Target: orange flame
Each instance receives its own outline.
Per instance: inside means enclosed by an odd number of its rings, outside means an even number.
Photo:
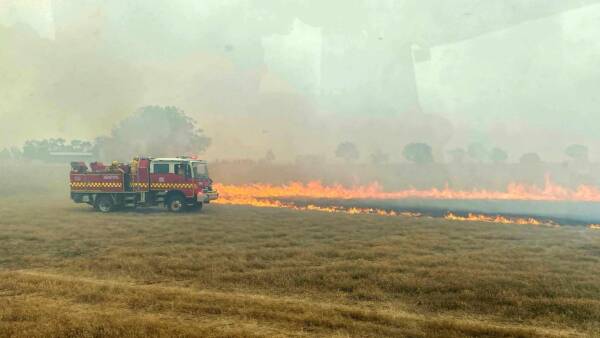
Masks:
[[[545,187],[541,188],[519,183],[509,183],[505,191],[496,191],[483,189],[463,190],[455,190],[448,187],[441,189],[434,188],[425,190],[410,189],[388,192],[384,191],[381,185],[376,182],[363,186],[358,186],[351,188],[347,188],[338,184],[327,186],[318,181],[314,181],[304,184],[300,182],[293,182],[283,185],[259,184],[230,185],[224,184],[214,184],[220,192],[221,201],[226,200],[233,200],[247,197],[258,198],[309,198],[332,199],[405,199],[409,198],[428,199],[488,200],[527,200],[550,201],[600,201],[600,190],[595,187],[581,185],[575,189],[569,189],[553,183],[546,177]]]
[[[236,199],[227,198],[218,200],[212,203],[242,205],[248,205],[258,207],[289,208],[287,209],[317,211],[335,213],[360,214],[374,214],[382,216],[398,216],[417,217],[422,215],[420,213],[412,212],[398,212],[391,210],[387,210],[372,208],[358,208],[356,207],[346,208],[339,206],[320,206],[312,204],[309,204],[305,206],[299,206],[292,203],[283,202],[278,200],[266,199],[260,199],[249,197],[234,198]]]
[[[410,198],[427,199],[489,200],[521,200],[544,201],[600,201],[600,190],[594,187],[582,185],[575,189],[569,189],[553,183],[546,177],[545,186],[540,188],[519,183],[510,183],[505,191],[495,191],[483,189],[463,190],[453,190],[447,186],[443,189],[432,188],[427,190],[409,189],[397,191],[387,192],[376,182],[363,186],[347,188],[338,184],[327,186],[318,181],[314,181],[304,184],[300,182],[291,182],[285,185],[257,184],[232,185],[228,184],[214,184],[221,196],[215,203],[226,204],[249,205],[259,207],[271,207],[354,214],[375,214],[383,216],[397,216],[420,217],[421,213],[405,212],[400,212],[371,208],[347,208],[340,206],[320,206],[312,204],[302,206],[279,200],[287,198],[324,199],[338,200],[357,199],[406,199]],[[559,226],[551,221],[542,221],[532,218],[525,218],[471,214],[467,216],[458,216],[449,212],[444,219],[460,221],[474,221],[494,223]],[[600,224],[589,224],[589,229],[600,229]]]
[[[450,212],[444,218],[449,220],[464,221],[471,221],[493,223],[511,224],[532,225],[544,225],[549,226],[558,227],[558,225],[550,221],[543,222],[534,218],[505,217],[500,215],[492,216],[477,214],[470,213],[465,217],[456,215]]]

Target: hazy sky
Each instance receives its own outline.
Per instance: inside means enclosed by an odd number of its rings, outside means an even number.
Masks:
[[[364,157],[379,148],[398,159],[403,145],[414,140],[431,143],[439,159],[449,149],[476,141],[507,149],[513,160],[523,152],[536,151],[545,159],[561,161],[564,148],[573,142],[589,145],[593,159],[600,160],[599,112],[600,6],[593,0],[553,1],[548,0],[362,1],[257,1],[194,1],[2,0],[0,8],[0,147],[19,145],[28,138],[62,137],[90,139],[109,132],[113,125],[142,105],[175,105],[194,117],[213,140],[207,158],[261,157],[271,148],[278,159],[293,159],[296,155],[319,154],[330,156],[339,141],[356,141]]]

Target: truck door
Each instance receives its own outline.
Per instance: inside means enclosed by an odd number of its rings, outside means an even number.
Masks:
[[[186,197],[194,197],[194,192],[195,184],[192,178],[191,168],[188,162],[184,161],[182,162],[174,164],[174,171],[175,175],[174,180],[176,182],[177,188],[183,192]]]
[[[173,190],[180,191],[187,197],[194,197],[194,185],[192,180],[186,174],[185,163],[175,162],[158,162],[156,163],[152,163],[151,184],[151,190],[158,190],[168,191]]]

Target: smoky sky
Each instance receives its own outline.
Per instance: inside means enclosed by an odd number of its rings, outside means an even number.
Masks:
[[[363,159],[378,149],[390,154],[391,159],[400,159],[402,146],[409,142],[427,142],[433,147],[436,158],[441,161],[448,150],[475,142],[506,149],[512,161],[525,152],[538,152],[544,160],[560,161],[568,144],[579,143],[589,146],[592,160],[600,160],[599,114],[600,54],[600,1],[519,0],[387,1],[189,1],[7,0],[0,2],[0,147],[19,146],[27,139],[53,137],[92,139],[110,132],[111,127],[143,105],[175,105],[194,118],[212,140],[206,158],[260,158],[270,149],[279,160],[290,160],[301,154],[332,157],[336,144],[345,141],[357,143]]]

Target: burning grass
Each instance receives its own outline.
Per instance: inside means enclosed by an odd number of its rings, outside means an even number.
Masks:
[[[210,205],[201,213],[171,214],[156,210],[100,214],[61,197],[25,194],[0,200],[0,335],[21,337],[72,336],[394,336],[428,337],[497,336],[547,337],[552,336],[595,336],[600,328],[600,232],[581,227],[554,228],[396,216],[387,218],[379,215],[223,205]]]
[[[368,185],[349,188],[339,185],[324,185],[317,181],[309,182],[305,184],[300,182],[292,182],[282,185],[274,185],[261,183],[236,185],[226,184],[216,184],[217,189],[222,192],[222,199],[233,202],[239,199],[240,204],[248,204],[242,200],[248,198],[256,198],[273,199],[295,197],[329,199],[402,199],[413,198],[426,199],[481,200],[522,200],[545,201],[600,201],[600,190],[592,186],[581,185],[574,190],[554,183],[546,175],[544,187],[540,188],[536,186],[515,182],[508,184],[505,191],[497,191],[484,189],[462,190],[457,190],[446,187],[442,189],[433,188],[424,190],[414,189],[409,189],[397,191],[385,191],[382,186],[375,182]]]
[[[306,184],[295,182],[285,185],[275,186],[268,184],[234,185],[216,185],[220,192],[221,198],[215,202],[219,204],[242,205],[248,205],[259,207],[288,208],[288,209],[318,211],[333,213],[362,214],[376,214],[382,216],[409,216],[413,217],[432,216],[431,212],[425,215],[415,210],[394,210],[390,208],[349,206],[345,202],[354,199],[358,199],[374,201],[379,200],[398,200],[414,198],[420,198],[426,200],[446,200],[454,198],[464,201],[482,200],[507,201],[533,201],[554,202],[558,201],[579,202],[590,202],[600,198],[600,193],[594,188],[581,186],[576,190],[571,190],[552,184],[548,179],[545,188],[541,189],[515,184],[509,186],[506,192],[489,191],[485,190],[463,191],[456,191],[448,189],[441,191],[436,189],[424,190],[408,190],[393,192],[385,192],[375,183],[369,186],[360,186],[352,188],[347,188],[337,185],[325,186],[318,182],[313,182]],[[558,223],[546,217],[540,219],[530,216],[524,217],[486,214],[469,212],[463,216],[450,211],[443,215],[436,215],[449,220],[460,221],[465,221],[559,227]],[[588,224],[588,228],[597,229],[599,225],[593,224]],[[571,220],[581,225],[582,220]],[[298,199],[305,200],[298,204]]]
[[[457,221],[465,221],[480,222],[493,223],[508,224],[531,225],[540,225],[558,227],[558,225],[551,221],[541,221],[534,218],[529,217],[525,218],[519,217],[508,217],[500,215],[491,216],[487,215],[469,213],[467,216],[460,216],[450,212],[445,216],[445,219]]]

